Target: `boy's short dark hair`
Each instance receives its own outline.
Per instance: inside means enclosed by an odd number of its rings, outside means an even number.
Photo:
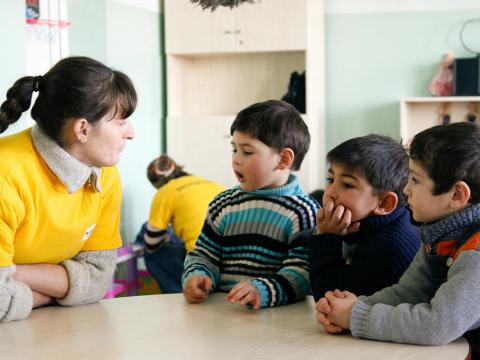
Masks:
[[[406,202],[406,197],[403,190],[408,180],[408,154],[400,143],[387,136],[371,134],[366,136],[358,137],[347,140],[328,152],[327,157],[327,162],[338,164],[351,171],[357,171],[361,173],[372,187],[375,194],[390,191],[394,192],[398,198],[398,207],[403,206]]]
[[[302,162],[310,146],[310,136],[308,128],[298,112],[293,106],[283,101],[277,100],[269,100],[260,103],[256,103],[240,111],[233,122],[230,129],[230,134],[233,135],[234,131],[246,133],[262,142],[273,149],[278,152],[285,148],[291,148],[294,152],[295,156],[292,165],[292,170],[299,170]]]
[[[432,127],[421,132],[414,136],[410,146],[410,158],[420,163],[434,183],[434,189],[433,194],[438,195],[448,192],[457,181],[464,181],[470,188],[471,193],[469,202],[473,204],[480,202],[480,128],[477,124],[465,122],[446,124]]]

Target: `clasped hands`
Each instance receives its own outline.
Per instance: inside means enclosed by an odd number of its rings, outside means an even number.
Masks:
[[[238,303],[242,305],[250,305],[255,310],[259,309],[261,305],[261,296],[257,288],[249,282],[245,281],[241,281],[234,286],[227,295],[227,301],[234,303]],[[212,281],[208,276],[198,275],[193,275],[188,279],[183,292],[187,301],[191,303],[199,303],[204,301],[208,296],[212,288]]]
[[[324,326],[325,331],[333,334],[342,332],[344,330],[350,330],[350,318],[352,309],[357,300],[357,296],[350,292],[337,290],[333,291],[329,291],[325,293],[325,297],[321,298],[315,305],[317,322]]]

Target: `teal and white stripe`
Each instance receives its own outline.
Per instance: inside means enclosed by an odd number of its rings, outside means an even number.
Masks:
[[[301,231],[314,227],[318,204],[301,190],[296,178],[292,175],[288,184],[280,188],[250,192],[245,192],[238,187],[221,193],[211,202],[204,227],[194,249],[187,257],[185,263],[184,281],[194,274],[205,274],[214,280],[216,290],[228,292],[238,281],[251,281],[258,289],[262,297],[262,307],[280,305],[296,301],[304,297],[309,291],[309,278],[307,262],[307,253],[305,245],[298,235]]]

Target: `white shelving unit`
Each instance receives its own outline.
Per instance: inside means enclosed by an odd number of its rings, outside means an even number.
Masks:
[[[402,99],[400,107],[400,135],[405,142],[409,142],[414,135],[423,130],[429,127],[441,124],[441,120],[439,114],[443,105],[448,104],[451,118],[451,122],[456,122],[465,121],[468,112],[467,105],[472,102],[477,104],[478,109],[480,110],[480,97],[476,96],[452,96],[450,97],[415,97]]]
[[[218,181],[228,187],[237,185],[231,166],[231,150],[229,128],[237,112],[254,103],[270,99],[280,99],[287,91],[291,73],[306,70],[306,113],[303,117],[309,128],[312,139],[311,147],[299,173],[300,181],[305,191],[311,191],[323,185],[325,163],[324,131],[324,0],[256,0],[253,4],[245,3],[234,9],[218,7],[216,11],[203,10],[189,0],[165,0],[165,28],[167,72],[167,151],[175,160],[184,165],[186,171]]]

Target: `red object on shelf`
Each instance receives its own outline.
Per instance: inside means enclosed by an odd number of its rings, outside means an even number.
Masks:
[[[43,19],[27,18],[25,23],[32,25],[39,25],[44,26],[55,27],[64,28],[69,26],[70,22],[69,21],[61,20],[47,19]]]

